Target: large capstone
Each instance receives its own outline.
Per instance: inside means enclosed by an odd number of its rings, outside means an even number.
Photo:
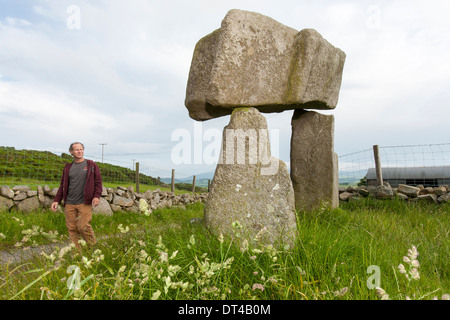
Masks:
[[[288,171],[284,162],[271,156],[266,119],[256,108],[237,108],[232,113],[229,124],[224,128],[221,154],[210,189],[209,195],[205,207],[205,222],[207,227],[217,235],[229,235],[239,240],[245,239],[250,242],[256,238],[265,243],[293,243],[297,230],[295,213],[294,194]]]
[[[221,28],[199,40],[194,51],[187,86],[185,104],[189,112],[190,117],[196,120],[206,120],[230,114],[235,107],[254,107],[263,112],[279,112],[292,109],[334,109],[337,104],[345,57],[345,53],[332,45],[313,29],[304,29],[299,32],[278,22],[271,18],[257,13],[239,10],[230,10],[222,21]]]
[[[334,151],[334,115],[324,115],[313,111],[295,110],[292,120],[291,153],[290,163],[291,167],[291,172],[290,172],[294,190],[296,207],[301,210],[314,210],[324,206],[334,208],[339,205],[338,164],[338,159],[337,155]]]

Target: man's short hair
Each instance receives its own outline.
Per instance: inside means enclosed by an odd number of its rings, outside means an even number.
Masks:
[[[83,148],[84,150],[84,145],[80,142],[75,142],[71,143],[69,148],[69,152],[73,151],[73,146],[76,144],[80,144]]]

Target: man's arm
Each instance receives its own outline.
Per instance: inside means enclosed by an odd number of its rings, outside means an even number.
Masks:
[[[65,168],[64,166],[63,172],[61,178],[59,189],[58,189],[57,193],[54,198],[54,202],[52,203],[51,208],[53,211],[57,211],[58,206],[61,201],[63,198],[63,189]]]
[[[92,201],[92,203],[93,207],[97,206],[100,202],[100,198],[103,190],[101,175],[99,168],[97,164],[94,164],[94,197]]]

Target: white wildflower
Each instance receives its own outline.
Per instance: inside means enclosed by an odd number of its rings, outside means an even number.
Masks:
[[[189,270],[188,274],[192,275],[192,273],[193,275],[195,270],[194,266],[191,265],[189,268]]]
[[[148,255],[146,251],[142,249],[139,253],[138,259],[143,262],[145,262],[148,256]]]
[[[59,253],[59,259],[62,259],[66,253],[70,252],[73,249],[75,245],[72,242],[71,244],[62,248],[61,249]]]
[[[240,237],[239,232],[239,230],[243,228],[243,227],[240,223],[239,221],[235,221],[233,222],[232,223],[232,227],[234,230],[235,235],[236,237]]]
[[[419,272],[418,269],[420,267],[420,263],[417,259],[419,253],[418,252],[416,247],[412,245],[412,249],[408,249],[408,255],[403,257],[403,261],[407,263],[409,267],[409,269],[407,272],[406,268],[402,264],[398,266],[399,269],[401,273],[405,274],[405,276],[410,282],[413,278],[415,280],[419,280],[420,278]]]
[[[149,216],[152,211],[151,210],[148,206],[148,202],[144,199],[140,199],[139,202],[139,204],[140,212],[147,216]]]
[[[48,233],[46,232],[41,232],[41,235],[45,237],[53,242],[54,242],[58,241],[56,239],[58,235],[58,231],[56,230],[54,231],[49,231]]]
[[[182,291],[185,291],[189,286],[189,282],[186,282],[181,284]]]
[[[195,236],[192,234],[190,238],[190,243],[191,245],[195,245]]]
[[[413,245],[411,249],[408,249],[408,255],[411,260],[416,260],[418,256],[418,252],[416,247]]]
[[[173,252],[169,259],[170,260],[174,259],[177,255],[178,251],[179,250],[177,250]]]
[[[168,261],[168,253],[166,252],[160,252],[160,259],[163,263],[164,262]]]
[[[90,268],[91,266],[92,260],[88,260],[84,255],[82,258],[82,261],[86,267],[86,268]]]
[[[157,300],[161,294],[161,292],[162,291],[158,290],[154,292],[151,298],[151,300]]]
[[[398,267],[400,273],[405,274],[407,273],[406,269],[404,265],[400,263]]]
[[[148,274],[150,271],[150,266],[146,264],[142,263],[139,266],[139,272],[141,272],[143,274]]]
[[[162,237],[163,236],[159,235],[158,240],[158,242],[156,246],[155,247],[159,249],[166,249],[166,248],[162,241]]]
[[[78,243],[82,246],[86,246],[86,244],[87,244],[85,240],[81,239],[77,241],[79,242]]]
[[[168,290],[170,287],[172,283],[171,278],[170,276],[166,276],[168,277],[164,277],[161,279],[165,280],[165,284],[164,289],[165,294],[167,294]]]
[[[141,240],[137,240],[137,243],[142,247],[146,247],[146,243],[145,242]]]
[[[417,260],[412,260],[411,262],[411,266],[415,268],[419,268],[420,266],[419,261]]]
[[[264,286],[262,284],[256,283],[254,285],[253,283],[252,289],[253,291],[257,289],[262,290],[260,291],[264,291]]]
[[[273,283],[278,283],[278,280],[276,278],[272,277],[271,277],[267,280]]]
[[[101,250],[100,249],[96,249],[93,254],[93,260],[94,258],[95,262],[98,262],[104,260],[104,255],[103,255]]]
[[[146,212],[144,211],[148,210],[148,204],[146,200],[142,198],[139,201],[139,208],[141,212]]]
[[[413,268],[410,272],[411,278],[415,280],[419,280],[420,278],[420,276],[417,268]]]
[[[267,231],[267,227],[264,227],[255,235],[254,240],[255,241],[257,242],[260,241],[261,236]]]
[[[348,293],[349,289],[348,287],[345,287],[341,289],[341,290],[333,292],[334,296],[339,297],[341,297]]]
[[[377,287],[376,290],[377,295],[382,299],[380,300],[389,300],[389,296],[386,292],[386,291],[379,287]]]
[[[117,228],[118,228],[120,232],[125,234],[126,233],[129,231],[129,227],[127,226],[124,228],[122,224],[119,224]]]
[[[177,265],[173,266],[174,265],[169,265],[167,272],[168,272],[169,276],[173,276],[174,275],[181,270],[181,267]]]
[[[300,274],[301,275],[305,276],[306,275],[306,271],[304,271],[301,267],[297,266],[296,267]]]
[[[24,221],[16,217],[12,216],[12,219],[16,221],[17,223],[18,221],[19,226],[24,226]]]
[[[56,257],[55,256],[53,253],[49,255],[48,255],[43,251],[42,250],[41,255],[42,255],[47,259],[51,261],[52,262],[54,261]]]
[[[246,252],[247,250],[248,252],[249,246],[247,239],[245,239],[242,244],[242,245],[240,249],[242,253]]]
[[[6,236],[2,233],[0,233],[0,239],[6,239]]]

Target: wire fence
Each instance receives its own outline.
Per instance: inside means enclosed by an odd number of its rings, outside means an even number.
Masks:
[[[450,143],[442,143],[440,144],[412,145],[396,146],[379,146],[380,158],[383,176],[395,184],[401,183],[412,184],[434,185],[439,184],[450,184]],[[356,185],[360,183],[368,184],[367,179],[372,178],[375,171],[375,161],[373,148],[371,148],[339,156],[339,185]]]
[[[12,147],[0,147],[0,185],[23,185],[34,186],[44,184],[52,186],[59,186],[61,174],[65,164],[74,160],[69,154],[58,155],[48,151],[26,150],[16,150]],[[433,168],[435,173],[441,175],[439,183],[450,184],[450,176],[444,176],[450,169],[450,143],[443,143],[439,144],[392,146],[379,146],[380,157],[383,176],[390,171],[405,175],[405,169],[418,168]],[[374,153],[372,148],[339,156],[339,185],[350,185],[354,186],[360,183],[367,183],[368,174],[374,171],[375,166]],[[115,185],[134,185],[136,181],[136,172],[134,168],[134,163],[104,158],[93,157],[86,155],[86,158],[94,160],[100,168],[103,182]],[[169,181],[161,180],[157,175],[152,173],[162,172],[162,169],[147,167],[140,165],[139,184],[168,186]],[[420,178],[413,182],[420,185]],[[436,184],[435,178],[429,184]],[[166,177],[171,173],[166,172]],[[423,184],[428,184],[424,179]],[[402,180],[398,177],[398,182]]]

